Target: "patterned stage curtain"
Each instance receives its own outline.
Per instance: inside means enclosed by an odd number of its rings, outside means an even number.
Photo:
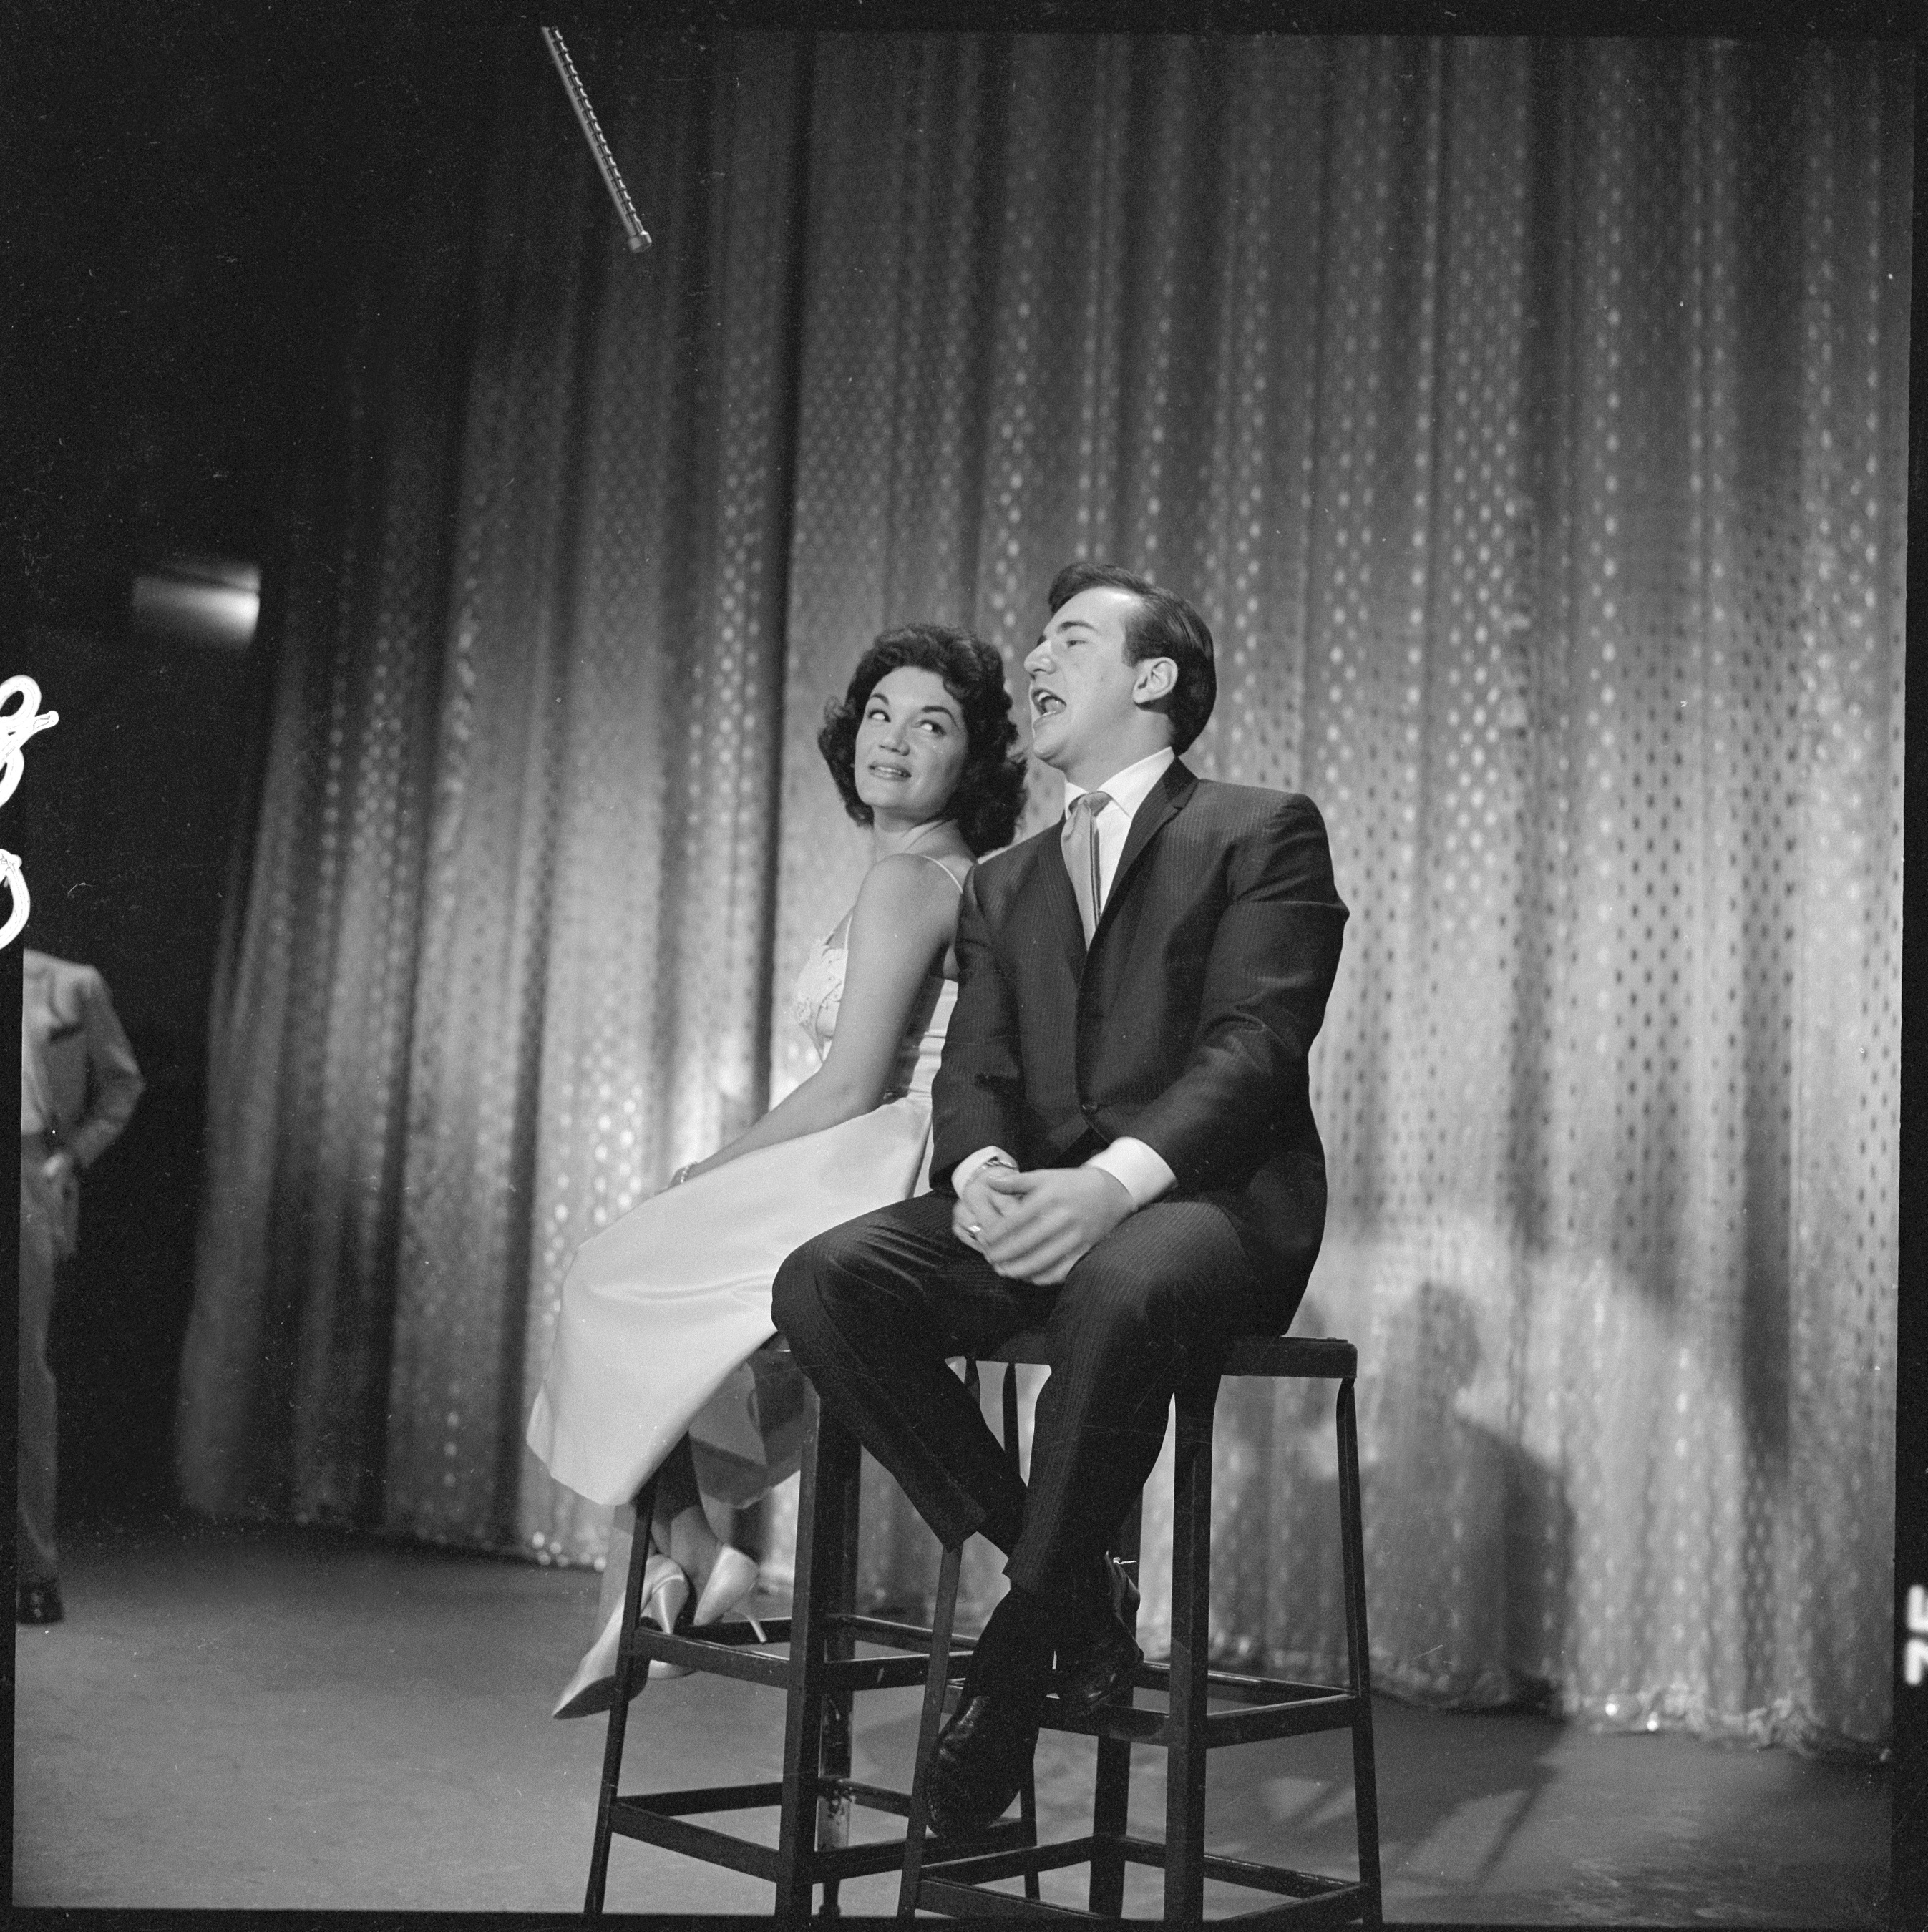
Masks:
[[[628,260],[533,30],[509,50],[465,181],[460,136],[419,180],[387,259],[373,262],[341,406],[344,448],[323,452],[318,498],[345,474],[350,500],[319,506],[287,598],[278,705],[252,878],[216,1001],[208,1212],[184,1376],[179,1462],[196,1504],[381,1524],[437,1538],[548,1550],[606,1538],[608,1516],[549,1484],[521,1443],[563,1270],[575,1245],[764,1110],[789,476],[797,158],[806,50],[780,37],[740,41],[715,72],[679,79],[645,62],[623,115],[626,166],[665,238],[643,264]]]
[[[183,1438],[194,1495],[587,1559],[602,1530],[518,1448],[569,1246],[804,1068],[780,1004],[803,952],[848,903],[863,861],[811,743],[821,706],[876,628],[911,616],[969,622],[1018,664],[1065,556],[1115,556],[1194,594],[1219,640],[1221,703],[1191,760],[1207,776],[1305,789],[1324,808],[1353,922],[1313,1078],[1332,1183],[1329,1237],[1297,1328],[1359,1342],[1374,1666],[1389,1688],[1465,1702],[1542,1700],[1600,1722],[1865,1743],[1888,1723],[1911,71],[1891,51],[1851,46],[871,37],[723,40],[700,83],[654,78],[649,42],[603,47],[633,80],[612,129],[659,247],[629,263],[535,75],[503,86],[470,260],[438,294],[473,316],[461,383],[362,433],[340,542],[290,584],[281,709],[252,887],[233,944],[215,1121],[233,1165],[208,1227]],[[1222,1654],[1323,1670],[1339,1643],[1329,1399],[1229,1384],[1221,1398],[1212,1622]],[[917,1601],[935,1572],[928,1540],[876,1480],[863,1577],[873,1599]],[[1146,1623],[1164,1629],[1168,1478],[1148,1492]],[[1058,781],[1038,770],[1026,830],[1056,817]]]

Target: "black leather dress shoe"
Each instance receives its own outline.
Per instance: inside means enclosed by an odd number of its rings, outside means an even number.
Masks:
[[[1089,1715],[1129,1684],[1143,1659],[1142,1649],[1116,1614],[1108,1610],[1083,1642],[1059,1648],[1058,1668],[1053,1686],[1059,1708],[1068,1715]]]
[[[1061,1638],[1057,1648],[1058,1666],[1052,1687],[1062,1708],[1069,1714],[1088,1715],[1128,1684],[1143,1655],[1131,1632],[1140,1594],[1127,1568],[1115,1558],[1106,1558],[1102,1580],[1094,1578],[1086,1593],[1084,1613],[1074,1634]]]
[[[967,1681],[956,1709],[940,1735],[932,1756],[926,1789],[930,1828],[938,1838],[953,1839],[976,1836],[993,1824],[1017,1796],[1035,1751],[1042,1702],[1041,1690],[975,1686]]]
[[[50,1580],[20,1585],[17,1590],[17,1624],[35,1625],[50,1624],[64,1620],[64,1608],[57,1580]]]

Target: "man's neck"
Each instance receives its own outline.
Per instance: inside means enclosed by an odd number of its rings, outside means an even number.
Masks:
[[[1086,778],[1068,770],[1062,772],[1068,790],[1080,792],[1108,789],[1116,780],[1154,758],[1161,758],[1167,766],[1175,755],[1168,744],[1138,749],[1129,754],[1081,760],[1080,770],[1094,774]]]

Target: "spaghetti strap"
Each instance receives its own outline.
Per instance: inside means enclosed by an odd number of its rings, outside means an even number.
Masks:
[[[964,889],[962,881],[957,878],[944,862],[932,854],[918,853],[909,855],[926,860],[941,870],[961,894]]]

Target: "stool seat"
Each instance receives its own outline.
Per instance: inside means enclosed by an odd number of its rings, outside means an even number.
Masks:
[[[1260,1376],[1349,1381],[1357,1376],[1357,1351],[1353,1342],[1340,1338],[1254,1335],[1238,1337],[1228,1346],[1221,1359],[1218,1372],[1226,1377]],[[979,1352],[980,1361],[1033,1365],[1049,1361],[1047,1340],[1042,1331],[1027,1330],[1013,1336],[998,1347]]]

